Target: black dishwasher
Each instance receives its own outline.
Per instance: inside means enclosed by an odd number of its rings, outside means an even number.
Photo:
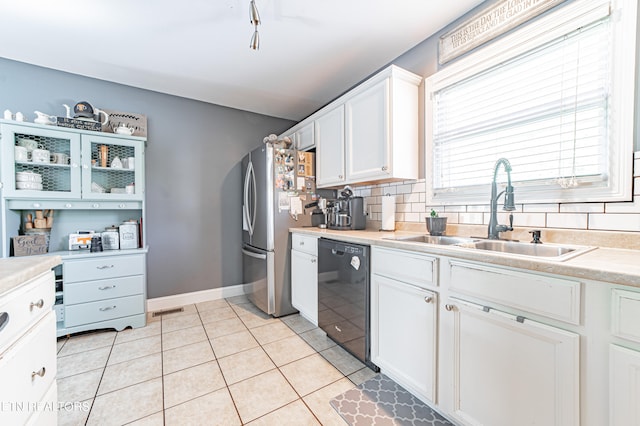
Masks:
[[[369,269],[370,250],[367,246],[320,238],[318,242],[318,325],[331,339],[375,371],[380,371],[370,360]]]

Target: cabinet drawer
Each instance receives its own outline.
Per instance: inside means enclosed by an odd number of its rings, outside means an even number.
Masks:
[[[57,373],[56,368],[55,317],[54,312],[50,312],[5,352],[0,355],[0,384],[0,400],[4,404],[21,403],[30,408],[26,409],[10,409],[2,410],[2,423],[9,425],[25,424],[27,419],[35,412],[37,402],[41,401],[54,382]]]
[[[450,261],[451,267],[450,275],[452,291],[472,296],[501,304],[506,306],[574,324],[579,324],[580,318],[580,302],[581,282],[498,268],[455,261]]]
[[[70,327],[118,318],[144,313],[144,307],[145,301],[143,295],[130,296],[87,303],[69,306],[65,306],[65,326]]]
[[[615,336],[640,343],[640,292],[635,292],[619,289],[612,289],[612,332]]]
[[[63,275],[65,284],[75,282],[88,281],[98,279],[105,279],[135,275],[141,275],[145,273],[145,262],[143,253],[134,255],[120,256],[102,256],[94,259],[66,260],[63,263]]]
[[[136,275],[132,276],[103,280],[66,284],[64,288],[64,301],[65,305],[71,305],[79,303],[89,302],[120,297],[135,295],[144,293],[144,275]]]
[[[317,255],[317,237],[309,236],[300,234],[292,233],[292,249],[304,252],[313,255]]]
[[[400,281],[406,282],[421,287],[438,285],[437,276],[437,259],[432,257],[409,251],[372,247],[372,272],[384,276]]]
[[[7,348],[18,335],[28,329],[47,313],[53,305],[55,300],[54,285],[54,275],[51,270],[17,288],[0,301],[0,352]]]

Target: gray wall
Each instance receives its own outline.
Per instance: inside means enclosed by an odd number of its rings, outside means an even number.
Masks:
[[[147,240],[150,248],[148,258],[148,297],[153,298],[238,284],[242,283],[241,234],[241,174],[239,162],[246,153],[262,143],[262,138],[270,133],[278,134],[295,124],[290,121],[256,114],[56,71],[0,58],[0,110],[22,111],[33,122],[35,110],[55,115],[64,115],[63,103],[70,105],[85,99],[97,107],[146,114],[148,119],[148,141],[146,154]]]

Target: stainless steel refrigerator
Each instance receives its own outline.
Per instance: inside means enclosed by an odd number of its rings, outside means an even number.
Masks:
[[[291,304],[290,256],[291,245],[289,227],[311,226],[310,215],[304,213],[304,206],[316,200],[315,189],[315,174],[313,154],[275,147],[271,144],[265,144],[247,154],[242,162],[244,180],[243,209],[243,280],[245,287],[245,292],[253,303],[264,312],[277,317],[297,312]]]

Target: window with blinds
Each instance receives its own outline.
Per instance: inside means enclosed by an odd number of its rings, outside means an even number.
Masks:
[[[609,8],[601,8],[590,16],[591,22],[566,26],[572,29],[542,43],[533,42],[514,56],[484,67],[477,67],[472,74],[466,69],[458,79],[454,72],[440,81],[428,83],[428,113],[427,122],[430,127],[427,161],[431,193],[428,202],[434,204],[488,202],[488,187],[493,177],[493,166],[498,158],[507,158],[512,166],[512,174],[518,202],[599,201],[631,197],[631,171],[625,177],[628,181],[625,195],[620,193],[619,173],[612,170],[624,158],[632,158],[633,146],[619,139],[621,135],[615,128],[620,105],[613,83],[616,55],[614,28]],[[619,155],[624,148],[630,157]]]

